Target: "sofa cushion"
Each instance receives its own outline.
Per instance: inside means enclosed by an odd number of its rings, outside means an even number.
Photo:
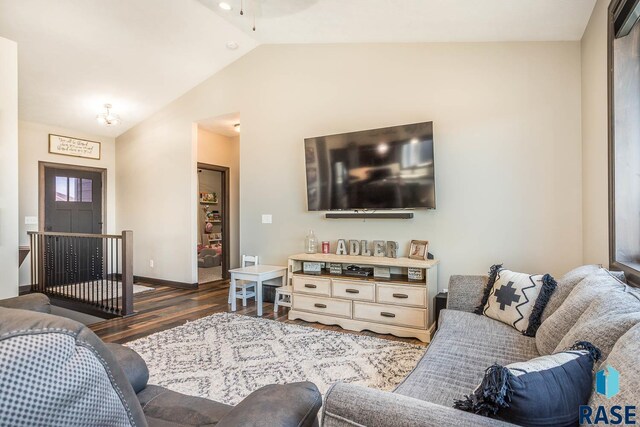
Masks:
[[[568,348],[578,341],[586,341],[590,342],[601,350],[603,359],[607,357],[618,339],[627,331],[640,322],[640,294],[627,286],[627,288],[601,295],[593,301],[558,345],[554,351],[558,352]]]
[[[528,361],[502,366],[496,364],[489,367],[481,384],[463,399],[456,401],[454,407],[469,412],[521,425],[545,427],[574,427],[578,421],[578,406],[587,404],[591,393],[594,362],[601,356],[599,351],[589,343],[582,343],[572,350],[539,357]]]
[[[58,426],[81,425],[137,426],[147,425],[144,416],[130,384],[111,354],[97,336],[82,324],[62,317],[22,310],[0,308],[0,411],[4,416],[3,421],[8,425],[41,425]]]
[[[548,301],[556,286],[555,280],[549,275],[533,275],[515,272],[505,269],[500,269],[497,273],[482,311],[484,315],[509,325],[528,336],[534,336],[540,324],[542,313]]]
[[[215,425],[232,410],[232,406],[227,405],[203,398],[181,394],[159,386],[149,385],[137,395],[150,427],[159,426],[186,426]]]
[[[534,338],[526,337],[510,326],[486,317],[467,312],[452,310],[444,310],[440,312],[439,328],[425,354],[414,369],[394,391],[399,394],[451,407],[455,400],[474,389],[483,378],[486,367],[496,363],[504,365],[516,362],[528,360],[539,355],[537,351]]]
[[[0,307],[33,311],[44,313],[51,313],[51,308],[49,298],[45,295],[41,293],[30,293],[32,294],[21,295],[21,296],[0,300]]]
[[[140,355],[133,350],[117,343],[105,343],[105,346],[111,351],[120,367],[122,368],[127,378],[132,386],[135,393],[138,393],[146,387],[149,377],[149,372],[146,364]]]
[[[613,373],[612,368],[618,372],[619,378],[619,392],[608,398],[603,394],[593,391],[589,404],[594,409],[601,405],[608,409],[616,405],[624,407],[626,405],[637,405],[640,401],[640,371],[638,367],[640,363],[640,323],[625,333],[615,344],[607,359],[602,364],[601,369],[608,368],[609,374]]]
[[[552,314],[553,314],[564,301],[575,286],[587,276],[599,270],[601,267],[597,265],[585,265],[573,269],[557,280],[556,290],[552,294],[542,315],[542,323]]]
[[[545,320],[537,331],[536,340],[537,349],[541,355],[549,354],[553,353],[560,342],[569,331],[591,303],[595,299],[600,295],[606,294],[616,290],[620,290],[624,289],[625,285],[615,278],[604,268],[600,268],[595,272],[589,275],[577,284],[567,297],[561,306],[550,316]]]

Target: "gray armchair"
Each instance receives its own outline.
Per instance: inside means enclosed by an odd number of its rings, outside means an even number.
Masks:
[[[5,369],[0,369],[0,415],[2,423],[9,425],[26,424],[44,424],[53,426],[88,425],[177,427],[182,426],[312,426],[317,424],[317,414],[323,399],[314,384],[307,382],[267,386],[253,392],[235,407],[206,399],[185,395],[157,386],[147,384],[149,373],[144,360],[131,349],[117,344],[104,343],[87,327],[70,319],[51,315],[48,297],[39,293],[0,301],[0,363]]]

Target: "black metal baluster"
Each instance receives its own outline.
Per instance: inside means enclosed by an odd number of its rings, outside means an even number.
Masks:
[[[109,292],[111,293],[111,299],[113,296],[114,276],[114,270],[113,266],[114,258],[114,242],[112,238],[111,242],[110,263],[110,272],[111,282],[109,288]],[[113,303],[112,298],[110,301],[110,311],[113,311]]]
[[[80,269],[81,268],[80,261],[80,255],[82,252],[82,241],[80,237],[74,236],[75,243],[77,256],[74,259],[74,269],[77,273],[77,276],[74,282],[74,289],[73,296],[75,300],[80,301],[81,299],[82,289]]]
[[[116,282],[116,285],[114,290],[115,292],[115,297],[113,305],[114,305],[116,313],[120,311],[120,305],[118,301],[117,294],[118,296],[118,288],[122,282],[122,277],[119,276],[119,244],[118,246],[119,241],[118,239],[114,239],[116,243],[116,255],[115,259],[116,263],[116,278],[120,277],[120,283]]]

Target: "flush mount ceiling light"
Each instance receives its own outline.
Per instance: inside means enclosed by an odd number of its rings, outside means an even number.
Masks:
[[[226,43],[226,47],[230,50],[234,50],[238,49],[239,46],[237,42],[233,41],[229,41]]]
[[[96,118],[99,123],[106,126],[113,126],[119,124],[121,121],[118,115],[111,112],[112,106],[111,104],[104,104],[105,111],[97,115]]]
[[[227,11],[231,10],[232,8],[230,4],[226,2],[220,2],[218,5],[220,9]]]
[[[234,130],[239,133],[240,133],[240,123],[236,123],[238,124],[234,124]]]

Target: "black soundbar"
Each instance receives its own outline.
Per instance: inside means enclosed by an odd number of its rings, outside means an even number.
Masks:
[[[330,219],[411,219],[415,216],[413,212],[395,212],[373,213],[365,213],[357,212],[353,213],[339,212],[328,212],[325,214],[325,218]]]

